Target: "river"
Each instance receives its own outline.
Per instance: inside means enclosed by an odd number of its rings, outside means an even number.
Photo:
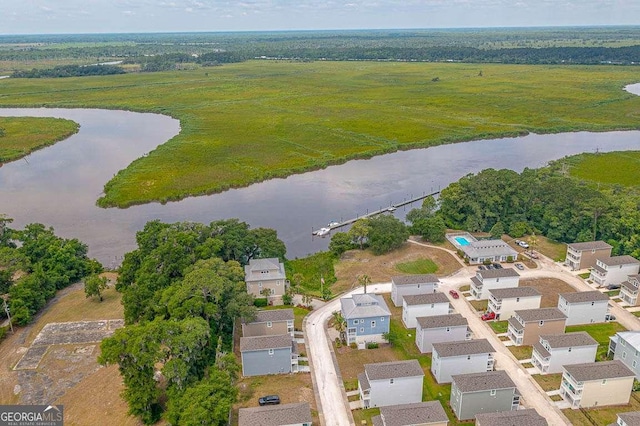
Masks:
[[[364,160],[356,160],[326,169],[264,182],[214,195],[195,197],[166,204],[154,203],[123,209],[99,209],[94,203],[102,192],[103,186],[115,173],[179,132],[179,122],[166,116],[107,110],[77,109],[0,109],[0,116],[50,116],[71,119],[81,124],[80,131],[66,140],[33,153],[26,158],[0,166],[0,212],[14,219],[13,228],[20,228],[29,223],[38,222],[54,227],[58,235],[77,238],[89,245],[89,254],[108,267],[117,266],[125,253],[135,248],[135,234],[148,220],[210,222],[214,220],[235,217],[256,227],[274,228],[286,245],[288,258],[301,257],[327,248],[329,238],[311,237],[311,230],[325,225],[330,221],[350,218],[444,187],[465,175],[487,168],[507,168],[520,172],[526,167],[543,167],[548,161],[583,152],[630,150],[640,150],[640,131],[594,133],[582,132],[475,141],[393,153]],[[630,92],[640,95],[640,84],[626,87]],[[395,215],[402,218],[412,206],[396,210]]]

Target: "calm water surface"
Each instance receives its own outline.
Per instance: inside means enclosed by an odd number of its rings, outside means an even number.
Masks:
[[[303,256],[326,248],[330,238],[311,238],[311,230],[325,225],[330,221],[350,218],[444,187],[465,175],[487,168],[507,168],[520,172],[526,167],[541,167],[551,160],[583,152],[627,150],[640,150],[640,132],[574,133],[476,141],[394,153],[367,160],[357,160],[322,170],[269,181],[215,195],[195,197],[164,205],[155,203],[123,209],[99,209],[94,204],[102,192],[103,186],[115,173],[179,132],[179,122],[169,117],[120,111],[81,109],[0,109],[1,116],[51,116],[68,118],[81,124],[80,132],[64,141],[30,155],[26,158],[0,167],[0,212],[14,218],[13,227],[19,228],[29,223],[40,222],[54,227],[58,235],[77,238],[89,244],[90,254],[107,266],[118,265],[124,253],[135,248],[135,234],[148,220],[209,222],[213,220],[236,217],[254,227],[277,228],[279,236],[286,244],[290,258]],[[396,210],[397,217],[404,217],[409,206]],[[640,95],[640,84],[626,89]]]

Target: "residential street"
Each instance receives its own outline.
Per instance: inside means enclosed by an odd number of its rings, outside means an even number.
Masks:
[[[317,388],[319,416],[322,424],[328,426],[354,425],[344,390],[333,360],[332,347],[327,337],[326,326],[334,311],[340,309],[340,302],[339,298],[312,312],[305,321],[305,329],[314,382]],[[552,425],[570,425],[569,421],[541,389],[486,323],[482,321],[477,313],[464,298],[456,299],[449,298],[456,311],[466,317],[475,338],[487,338],[496,350],[495,360],[497,369],[506,371],[517,386],[522,396],[522,404],[528,408],[534,408]],[[540,256],[537,269],[528,269],[518,272],[522,278],[555,278],[563,280],[579,291],[595,290],[573,273],[550,259]],[[476,273],[476,267],[465,267],[448,277],[441,278],[441,291],[448,295],[448,290],[470,284],[470,278]],[[631,313],[612,302],[611,313],[616,316],[618,322],[630,330],[640,330],[640,321]],[[391,283],[369,284],[368,291],[374,293],[387,293],[391,291]],[[363,292],[362,287],[342,296]]]

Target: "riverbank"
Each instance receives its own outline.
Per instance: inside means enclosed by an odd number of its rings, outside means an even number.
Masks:
[[[398,63],[288,63],[251,61],[204,70],[36,81],[8,80],[4,82],[0,106],[52,106],[105,108],[162,113],[179,119],[183,128],[180,134],[122,170],[106,184],[99,205],[125,207],[154,201],[167,202],[195,195],[216,193],[266,180],[323,168],[358,158],[366,158],[395,151],[465,141],[537,133],[637,129],[640,99],[620,89],[638,78],[633,67],[527,66],[482,64]]]
[[[34,151],[48,146],[65,139],[78,132],[80,125],[72,121],[58,118],[45,118],[23,117],[19,118],[9,117],[0,117],[0,165],[23,158]]]

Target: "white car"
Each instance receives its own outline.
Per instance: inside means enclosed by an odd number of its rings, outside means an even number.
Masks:
[[[524,241],[520,241],[519,240],[518,245],[521,247],[527,249],[525,248],[529,248],[529,244]]]

